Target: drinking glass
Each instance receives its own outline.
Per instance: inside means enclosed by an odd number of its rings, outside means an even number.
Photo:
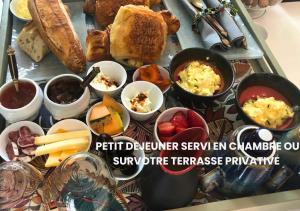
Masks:
[[[0,210],[7,209],[15,207],[25,201],[29,199],[32,194],[36,191],[43,180],[42,174],[35,168],[29,164],[23,162],[17,161],[11,161],[0,164]]]
[[[104,160],[91,153],[78,153],[68,158],[64,161],[51,173],[42,189],[43,189],[44,198],[43,202],[50,203],[53,201],[60,202],[56,204],[65,206],[67,210],[122,210],[117,203],[115,203],[114,195],[115,193],[116,183],[111,174]]]

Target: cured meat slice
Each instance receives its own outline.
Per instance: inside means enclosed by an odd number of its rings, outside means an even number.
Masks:
[[[23,154],[24,153],[26,155],[32,155],[33,152],[36,148],[36,146],[32,146],[34,147],[28,147],[21,150]]]
[[[8,137],[10,140],[11,141],[17,143],[18,138],[19,140],[20,134],[19,136],[19,131],[12,131],[8,133]]]
[[[34,136],[31,135],[31,136],[20,137],[17,142],[18,146],[22,147],[20,148],[25,148],[34,146],[34,140],[35,140]]]
[[[7,144],[6,147],[6,151],[8,156],[10,160],[12,160],[17,156],[19,156],[19,152],[17,144],[13,142],[11,142]]]
[[[22,126],[19,130],[19,134],[21,138],[22,137],[32,136],[32,133],[30,129],[26,126]]]

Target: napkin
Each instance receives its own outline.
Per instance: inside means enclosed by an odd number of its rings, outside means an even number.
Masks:
[[[216,14],[215,17],[217,20],[223,27],[228,33],[228,38],[231,44],[237,46],[237,47],[241,47],[243,44],[244,39],[245,41],[245,37],[243,33],[239,28],[233,18],[226,9],[224,11]],[[211,8],[215,8],[221,5],[219,1],[217,0],[203,0],[206,4],[207,6]]]
[[[225,47],[222,42],[217,32],[202,18],[198,21],[197,27],[203,42],[205,48],[209,48],[207,49],[214,48],[225,49]],[[198,11],[193,7],[189,1],[190,0],[181,0],[182,3],[184,7],[193,19],[198,13]]]

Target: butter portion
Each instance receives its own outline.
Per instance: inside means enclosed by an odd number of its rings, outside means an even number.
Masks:
[[[16,14],[18,16],[25,19],[32,19],[32,18],[27,5],[28,4],[28,0],[18,0],[15,8]]]

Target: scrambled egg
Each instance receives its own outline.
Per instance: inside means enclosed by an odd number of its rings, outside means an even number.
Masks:
[[[176,83],[184,89],[194,94],[205,96],[212,96],[216,91],[220,89],[221,83],[221,79],[219,75],[214,72],[213,68],[198,61],[193,61],[190,63],[178,74],[180,79]]]
[[[16,14],[20,17],[24,18],[25,19],[30,19],[32,18],[27,5],[28,1],[29,0],[19,0],[16,6]]]
[[[277,127],[282,125],[287,118],[291,118],[295,115],[294,114],[291,107],[290,107],[284,102],[280,100],[275,100],[274,97],[264,98],[259,97],[255,100],[251,99],[244,103],[243,107],[243,111],[249,115],[254,121],[260,124],[270,128],[277,128]]]

